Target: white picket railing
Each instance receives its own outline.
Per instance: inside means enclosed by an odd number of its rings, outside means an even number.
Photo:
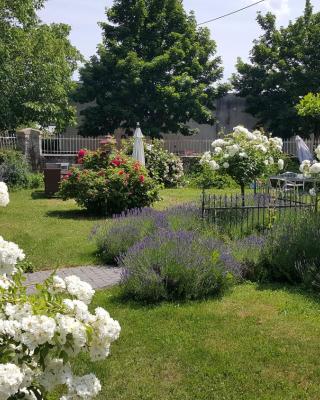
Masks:
[[[41,138],[41,154],[44,156],[59,156],[68,155],[73,156],[77,154],[80,149],[97,150],[101,145],[101,141],[104,137],[92,138],[76,136],[69,137],[61,136],[53,137]],[[213,139],[202,139],[180,138],[178,139],[164,139],[164,148],[170,152],[182,156],[194,156],[202,154],[206,151],[210,150]],[[283,152],[296,156],[297,154],[295,139],[293,138],[283,140]],[[316,146],[320,143],[320,139],[316,140],[306,139],[305,142],[312,153]],[[0,148],[5,147],[2,146],[1,137],[0,138]],[[16,140],[11,138],[12,141]]]
[[[16,136],[14,135],[10,135],[8,136],[0,136],[0,150],[3,149],[16,149]]]
[[[41,155],[46,156],[59,156],[68,155],[73,156],[77,154],[80,149],[85,149],[94,151],[101,147],[101,142],[103,138],[101,137],[94,138],[90,137],[90,138],[78,136],[67,137],[61,136],[52,136],[48,137],[40,138]]]

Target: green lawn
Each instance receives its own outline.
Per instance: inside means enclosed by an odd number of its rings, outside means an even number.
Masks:
[[[72,201],[63,201],[57,198],[49,199],[44,197],[41,191],[22,190],[10,193],[10,203],[8,207],[0,210],[0,235],[6,239],[17,243],[24,251],[37,270],[61,267],[86,265],[100,263],[95,254],[95,244],[89,240],[90,232],[99,219],[90,217]],[[161,192],[163,200],[154,205],[159,209],[189,201],[196,201],[200,199],[201,191],[196,189],[168,189]]]
[[[260,288],[252,284],[244,284],[235,288],[232,292],[221,299],[183,304],[165,304],[153,307],[147,307],[119,303],[113,298],[118,289],[103,291],[96,294],[94,304],[105,307],[114,318],[118,319],[122,327],[121,338],[112,345],[112,354],[107,360],[93,364],[83,357],[76,368],[76,373],[83,374],[92,371],[102,380],[103,390],[98,399],[127,400],[216,400],[309,399],[320,399],[320,304],[315,300],[293,290],[270,287]]]

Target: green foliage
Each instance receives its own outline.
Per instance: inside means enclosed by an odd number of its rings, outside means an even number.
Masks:
[[[319,278],[320,262],[320,249],[318,244],[320,239],[320,215],[312,213],[302,213],[298,215],[291,215],[275,225],[267,237],[266,243],[262,248],[257,268],[257,277],[279,281],[287,281],[291,283],[300,283],[304,282],[311,286],[320,284]]]
[[[190,133],[190,128],[185,125],[191,119],[201,123],[214,124],[213,112],[215,99],[225,92],[225,86],[214,85],[222,76],[221,60],[216,55],[216,44],[211,38],[208,28],[198,28],[193,14],[187,15],[180,0],[115,0],[113,5],[107,12],[108,21],[100,24],[103,30],[103,42],[98,48],[97,54],[85,65],[80,74],[80,83],[75,100],[85,103],[95,101],[94,105],[86,108],[82,113],[84,120],[79,132],[92,136],[104,134],[120,127],[131,128],[139,121],[146,133],[151,136],[157,136],[161,133],[173,132]]]
[[[33,189],[38,189],[44,186],[44,178],[42,173],[29,173],[28,176],[28,188]]]
[[[25,1],[19,0],[12,2],[1,0],[0,5],[0,90],[1,94],[0,105],[0,131],[13,130],[22,125],[36,123],[44,127],[54,124],[60,132],[67,126],[75,121],[75,110],[69,103],[69,96],[74,87],[72,76],[77,67],[77,63],[81,58],[79,53],[70,43],[68,38],[71,28],[63,24],[56,24],[48,25],[40,23],[35,13],[43,5],[44,1],[29,0]]]
[[[79,205],[87,209],[90,213],[106,215],[110,215],[134,208],[148,206],[158,199],[158,189],[155,183],[148,175],[146,170],[137,162],[131,158],[119,153],[106,157],[108,166],[104,168],[84,169],[73,169],[70,174],[61,184],[60,194],[64,200],[74,198]],[[92,167],[92,160],[96,159],[100,165],[102,159],[91,154],[88,161]],[[86,156],[84,159],[84,165],[86,165]]]
[[[29,166],[26,160],[24,155],[20,152],[13,150],[0,150],[0,181],[4,181],[10,188],[15,188],[28,187],[29,181]]]
[[[220,172],[212,170],[208,164],[199,165],[193,169],[193,173],[189,177],[189,186],[204,189],[208,189],[215,188],[220,189],[232,187],[236,187],[236,183],[229,176],[225,174],[221,174]]]
[[[304,15],[292,22],[286,27],[276,28],[276,16],[269,13],[265,16],[259,15],[257,20],[264,33],[260,38],[255,40],[254,45],[251,51],[250,64],[239,59],[237,65],[238,74],[233,75],[233,84],[240,95],[247,98],[247,110],[258,119],[259,123],[267,127],[276,135],[283,137],[289,137],[296,134],[307,135],[314,132],[314,124],[297,114],[295,107],[300,98],[310,92],[318,92],[320,85],[320,72],[319,68],[320,56],[319,46],[320,40],[320,13],[313,13],[311,2],[307,0]]]
[[[318,137],[320,134],[320,93],[315,94],[309,93],[303,97],[297,105],[296,108],[298,115],[304,118],[314,124],[314,132]]]

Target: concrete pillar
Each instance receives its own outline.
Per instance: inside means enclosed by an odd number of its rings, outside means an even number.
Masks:
[[[17,142],[17,149],[21,151],[26,157],[33,171],[39,170],[41,166],[41,148],[40,137],[42,131],[30,128],[27,128],[16,132]]]

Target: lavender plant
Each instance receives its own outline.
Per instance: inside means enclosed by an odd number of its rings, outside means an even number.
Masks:
[[[127,253],[119,258],[119,264],[123,269],[121,284],[123,295],[128,298],[146,302],[157,302],[164,301],[198,299],[220,294],[230,286],[235,279],[241,277],[241,268],[227,249],[220,241],[212,238],[205,238],[194,232],[182,231],[160,230],[154,235],[147,237],[130,248]]]
[[[133,209],[121,214],[113,216],[113,218],[95,227],[92,233],[92,237],[96,240],[99,255],[103,262],[108,263],[114,263],[119,256],[127,251],[132,246],[147,236],[151,235],[156,231],[164,229],[172,229],[173,231],[182,230],[190,231],[195,230],[200,230],[201,224],[199,207],[191,204],[186,204],[170,208],[163,211],[158,211],[151,208]]]

